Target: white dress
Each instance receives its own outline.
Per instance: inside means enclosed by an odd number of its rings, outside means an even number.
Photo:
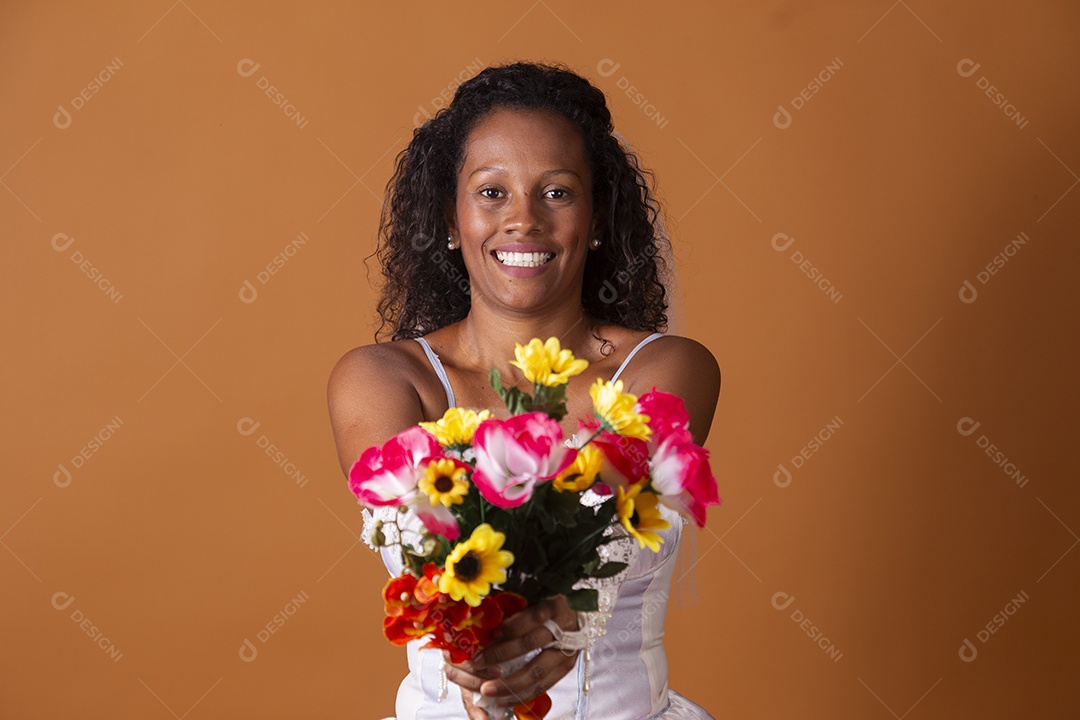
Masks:
[[[664,540],[659,552],[634,550],[606,626],[606,633],[593,642],[588,666],[589,690],[582,693],[585,668],[581,652],[574,668],[548,691],[553,707],[544,720],[714,720],[708,712],[667,687],[667,662],[663,642],[663,627],[684,519],[676,513],[661,505],[661,512],[673,527],[659,533]],[[467,717],[458,688],[451,684],[443,700],[439,700],[443,658],[441,649],[420,649],[426,640],[412,641],[407,647],[409,671],[397,693],[396,713],[398,720],[460,720]],[[443,367],[423,338],[419,339],[447,391],[449,407],[456,403]],[[401,558],[396,548],[381,547],[381,557],[391,575],[401,574]],[[656,334],[648,336],[630,353],[612,379],[616,379],[639,348],[662,335]],[[365,509],[365,516],[370,520],[396,508],[377,508],[374,516]]]

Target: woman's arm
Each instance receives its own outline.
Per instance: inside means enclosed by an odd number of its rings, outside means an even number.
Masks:
[[[387,343],[360,347],[349,351],[336,363],[330,375],[327,389],[329,414],[340,464],[346,476],[363,451],[374,445],[380,445],[394,435],[423,420],[420,399],[412,379],[412,358],[399,347]]]

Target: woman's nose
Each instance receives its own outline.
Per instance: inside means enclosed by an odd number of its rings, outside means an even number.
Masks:
[[[504,221],[504,231],[525,234],[535,233],[542,230],[543,211],[538,199],[527,193],[516,193],[506,207],[506,215]]]

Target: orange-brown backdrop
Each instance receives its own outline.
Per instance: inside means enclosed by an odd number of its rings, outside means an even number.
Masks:
[[[678,331],[706,343],[721,362],[725,384],[709,444],[725,502],[698,537],[697,601],[674,604],[667,618],[672,685],[722,718],[1076,717],[1079,629],[1075,604],[1078,570],[1076,249],[1080,172],[1080,12],[1067,3],[798,2],[726,3],[299,3],[111,2],[58,5],[8,1],[0,13],[3,332],[2,638],[0,717],[373,718],[390,715],[405,656],[380,638],[381,565],[357,539],[362,518],[337,464],[323,395],[330,366],[347,348],[372,341],[373,297],[363,260],[372,250],[383,185],[413,128],[479,66],[519,58],[563,61],[608,92],[618,127],[655,171],[677,253],[681,287]]]

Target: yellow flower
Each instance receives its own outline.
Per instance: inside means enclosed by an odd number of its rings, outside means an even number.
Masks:
[[[487,409],[479,412],[470,409],[454,407],[448,409],[442,418],[433,422],[420,422],[419,426],[434,436],[442,447],[446,447],[454,445],[466,445],[470,444],[476,429],[479,424],[490,417],[490,413]]]
[[[620,522],[632,537],[636,538],[641,548],[648,546],[653,552],[658,552],[663,541],[656,531],[671,528],[670,522],[662,519],[660,514],[657,496],[653,493],[642,490],[644,483],[635,483],[628,491],[622,486],[618,487],[617,511]]]
[[[445,561],[445,568],[439,580],[439,591],[448,594],[455,600],[464,599],[472,608],[480,605],[482,596],[490,594],[492,584],[506,582],[506,570],[514,561],[514,555],[501,549],[506,537],[503,533],[494,531],[489,524],[485,523],[478,526],[467,541],[457,544]]]
[[[613,382],[598,379],[590,389],[590,395],[593,400],[595,414],[602,422],[605,428],[623,436],[646,440],[650,438],[651,431],[647,424],[649,417],[635,412],[637,396],[622,392],[623,384],[621,380]]]
[[[515,360],[509,363],[522,370],[526,379],[535,384],[550,387],[555,387],[566,384],[571,376],[578,375],[588,367],[588,361],[575,358],[570,349],[561,349],[559,341],[556,337],[550,337],[544,344],[537,338],[533,338],[527,346],[515,345]]]
[[[568,468],[552,480],[556,490],[578,492],[586,489],[593,485],[600,470],[603,458],[602,453],[597,447],[587,443],[584,447],[580,448],[574,461]]]
[[[455,504],[462,504],[469,488],[469,483],[467,479],[468,469],[447,458],[442,458],[431,461],[422,471],[422,475],[418,483],[418,489],[428,495],[432,506],[442,503],[446,507]]]

